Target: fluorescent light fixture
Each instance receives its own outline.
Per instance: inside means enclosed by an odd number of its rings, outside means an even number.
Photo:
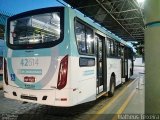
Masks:
[[[136,1],[140,4],[143,4],[145,0],[138,0]]]

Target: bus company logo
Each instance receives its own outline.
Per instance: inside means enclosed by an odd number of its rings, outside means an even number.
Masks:
[[[35,82],[35,77],[31,76],[32,77],[25,76],[24,78],[24,82]]]

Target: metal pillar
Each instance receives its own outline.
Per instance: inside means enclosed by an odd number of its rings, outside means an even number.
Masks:
[[[160,0],[145,0],[145,20],[146,24],[145,35],[145,70],[146,74],[145,79],[145,113],[148,114],[159,114],[160,112]]]

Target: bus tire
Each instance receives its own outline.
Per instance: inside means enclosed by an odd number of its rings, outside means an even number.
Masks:
[[[132,75],[132,69],[130,69],[130,78]]]
[[[126,83],[129,79],[127,74],[125,77],[125,81]]]
[[[112,97],[114,95],[115,89],[115,77],[113,76],[111,76],[110,87],[110,91],[108,93],[109,97]]]

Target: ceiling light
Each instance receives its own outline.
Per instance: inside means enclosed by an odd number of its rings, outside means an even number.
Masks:
[[[138,0],[136,1],[140,4],[144,3],[145,0]]]

